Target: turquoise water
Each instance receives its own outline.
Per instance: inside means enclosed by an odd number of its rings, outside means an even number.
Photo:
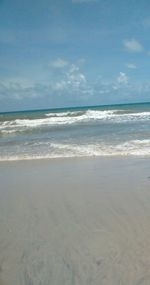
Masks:
[[[150,156],[150,103],[115,105],[86,107],[39,110],[7,113],[0,113],[0,160],[8,160],[31,159],[64,157],[94,156],[123,155],[121,156],[133,155],[138,156],[142,155],[146,156]]]

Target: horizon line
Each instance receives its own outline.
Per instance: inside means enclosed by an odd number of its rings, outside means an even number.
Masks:
[[[86,105],[74,106],[58,107],[52,108],[48,108],[40,109],[42,108],[36,109],[29,109],[19,110],[7,111],[3,111],[1,112],[0,110],[0,114],[16,113],[25,112],[31,112],[46,111],[63,110],[68,109],[85,108],[86,108],[90,107],[88,108],[102,107],[113,106],[130,105],[146,104],[150,104],[150,101],[143,101],[145,102],[141,102],[121,103],[103,104],[97,105]]]

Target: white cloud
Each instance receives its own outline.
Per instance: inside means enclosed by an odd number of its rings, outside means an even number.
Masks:
[[[123,44],[126,50],[130,52],[133,52],[138,53],[143,51],[144,49],[140,42],[138,42],[138,41],[134,39],[130,39],[130,40],[127,39],[123,41]]]
[[[43,96],[42,94],[47,92],[47,86],[34,82],[27,80],[17,78],[15,79],[13,78],[9,80],[1,80],[0,83],[0,99],[7,98],[7,100],[10,99],[21,100],[29,98],[38,98]]]
[[[57,82],[56,82],[52,85],[52,89],[55,91],[61,92],[64,91],[65,88],[66,90],[67,84],[65,80],[61,80]]]
[[[63,70],[59,75],[54,78],[50,80],[45,82],[45,81],[40,83],[36,81],[27,80],[19,78],[11,78],[7,80],[0,80],[0,100],[16,101],[26,101],[43,98],[47,98],[47,100],[56,96],[56,97],[62,95],[61,97],[70,98],[82,98],[86,97],[86,94],[90,95],[91,88],[84,74],[80,69],[80,67],[76,64],[71,64],[67,63],[66,69]],[[57,67],[59,62],[60,67],[60,61],[57,61]]]
[[[63,68],[68,65],[68,61],[65,60],[61,58],[57,58],[57,59],[53,61],[48,65],[54,67],[55,68],[59,68],[57,69],[62,68]]]
[[[62,74],[60,79],[55,81],[51,85],[52,90],[56,91],[57,93],[62,94],[65,92],[67,94],[75,93],[80,94],[87,90],[87,85],[88,87],[87,81],[85,76],[80,70],[79,66],[75,65],[77,64],[71,64],[73,65],[68,65],[66,72]]]
[[[128,84],[128,79],[127,75],[123,72],[120,72],[120,73],[116,80],[112,86],[113,90],[118,90],[118,89],[126,87]]]
[[[4,105],[15,106],[14,108],[22,108],[24,103],[29,109],[31,105],[31,101],[35,108],[42,106],[44,109],[48,106],[61,106],[66,105],[95,104],[100,104],[122,102],[126,99],[132,101],[145,100],[149,99],[150,87],[150,82],[133,82],[129,81],[128,77],[125,72],[120,72],[119,74],[114,80],[106,78],[100,78],[94,81],[90,81],[75,63],[72,65],[68,65],[66,70],[62,73],[60,78],[56,78],[47,82],[33,82],[29,80],[20,79],[0,80],[0,107],[3,111]]]
[[[127,63],[126,66],[127,68],[132,69],[136,69],[137,67],[135,64],[131,63]]]
[[[72,66],[71,64],[71,66],[68,73],[67,74],[67,81],[69,85],[70,83],[73,87],[77,88],[82,85],[86,83],[86,79],[84,74],[80,72],[79,67],[73,64]]]
[[[117,78],[117,82],[120,84],[125,84],[125,86],[128,82],[128,78],[126,74],[122,72],[120,72],[119,76]]]

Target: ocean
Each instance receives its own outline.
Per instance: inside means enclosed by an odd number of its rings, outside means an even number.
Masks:
[[[150,103],[139,103],[135,104],[128,104],[71,108],[25,111],[4,113],[0,113],[0,161],[32,159],[46,159],[64,157],[114,156],[150,156]]]

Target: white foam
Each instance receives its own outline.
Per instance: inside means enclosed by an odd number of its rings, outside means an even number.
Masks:
[[[88,110],[84,112],[79,111],[77,116],[77,112],[73,112],[55,113],[58,115],[56,116],[48,114],[48,118],[34,119],[18,119],[11,121],[0,122],[0,130],[6,130],[8,131],[15,128],[16,130],[20,131],[24,131],[24,129],[29,128],[33,128],[46,126],[69,125],[83,122],[81,123],[96,121],[105,121],[103,122],[110,121],[116,123],[138,121],[150,121],[150,112],[132,113],[124,113],[126,114],[120,113],[116,113],[119,111],[115,110],[100,111],[96,110]]]
[[[65,117],[74,116],[72,117],[80,116],[86,112],[87,111],[71,111],[67,112],[64,112],[50,113],[45,114],[45,116],[50,117]]]
[[[5,135],[9,134],[12,134],[16,132],[16,130],[1,130],[0,133],[5,134],[3,135],[7,134]]]
[[[150,140],[148,139],[146,140],[133,140],[125,142],[121,144],[113,145],[99,144],[79,145],[71,144],[73,145],[65,144],[51,144],[53,147],[59,150],[65,150],[66,153],[70,153],[75,155],[73,156],[98,156],[117,155],[150,155]]]
[[[45,152],[39,153],[35,154],[35,153],[31,154],[25,153],[27,154],[11,155],[6,155],[2,157],[0,157],[0,161],[23,160],[41,159],[45,159],[73,157],[81,157],[114,156],[150,156],[150,139],[146,139],[148,140],[133,140],[125,142],[121,144],[114,145],[98,144],[92,144],[84,145],[70,144],[50,143],[46,143],[47,145],[47,151]],[[42,141],[38,143],[42,145]]]

